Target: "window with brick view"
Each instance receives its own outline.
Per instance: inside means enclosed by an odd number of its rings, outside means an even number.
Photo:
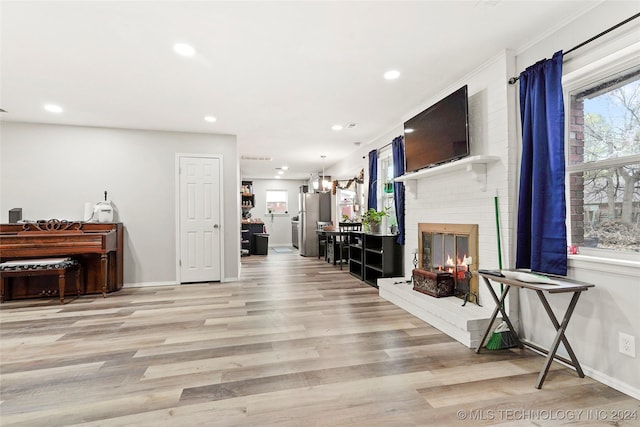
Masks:
[[[640,252],[640,67],[595,83],[572,93],[568,117],[569,121],[568,158],[571,244],[579,246],[620,251]]]

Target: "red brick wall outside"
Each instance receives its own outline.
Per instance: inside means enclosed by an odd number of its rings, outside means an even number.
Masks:
[[[583,172],[569,174],[570,222],[571,235],[570,244],[579,245],[584,242],[584,183]],[[570,121],[569,136],[569,165],[579,164],[583,162],[584,158],[584,104],[582,100],[577,100],[572,96],[571,101],[571,105],[568,117]]]

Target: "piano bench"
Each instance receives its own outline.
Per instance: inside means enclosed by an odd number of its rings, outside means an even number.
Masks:
[[[80,297],[80,265],[77,260],[69,258],[49,258],[47,259],[33,259],[9,261],[0,263],[0,302],[4,302],[5,292],[5,286],[8,278],[13,277],[23,277],[47,275],[57,275],[58,279],[60,302],[64,305],[64,298],[66,283],[66,276],[68,271],[75,271],[76,294]]]

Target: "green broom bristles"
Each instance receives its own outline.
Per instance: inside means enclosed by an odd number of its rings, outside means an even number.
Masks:
[[[494,350],[505,349],[513,347],[517,345],[517,343],[512,335],[506,322],[502,321],[496,329],[490,338],[485,347],[490,350]]]
[[[505,349],[513,347],[517,345],[517,343],[506,322],[502,321],[496,329],[485,346],[486,349],[493,350]],[[496,225],[497,248],[498,258],[498,264],[501,271],[502,269],[501,246],[500,232],[499,209],[497,191],[494,198],[494,202]],[[503,289],[503,284],[500,282],[500,292],[502,295]]]
[[[489,350],[496,350],[501,349],[502,341],[502,337],[500,333],[496,333],[494,332],[487,343],[485,347]]]

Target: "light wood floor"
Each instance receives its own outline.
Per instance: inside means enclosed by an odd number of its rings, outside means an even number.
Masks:
[[[268,255],[242,258],[242,276],[239,282],[125,289],[107,297],[87,296],[59,305],[56,299],[5,302],[1,307],[1,425],[30,426],[81,425],[122,426],[271,426],[535,425],[606,425],[616,414],[635,413],[635,418],[617,425],[639,425],[640,402],[588,378],[581,379],[571,370],[555,364],[541,391],[533,387],[544,358],[526,350],[485,351],[479,355],[379,297],[376,290],[330,264],[310,258],[270,251]]]

